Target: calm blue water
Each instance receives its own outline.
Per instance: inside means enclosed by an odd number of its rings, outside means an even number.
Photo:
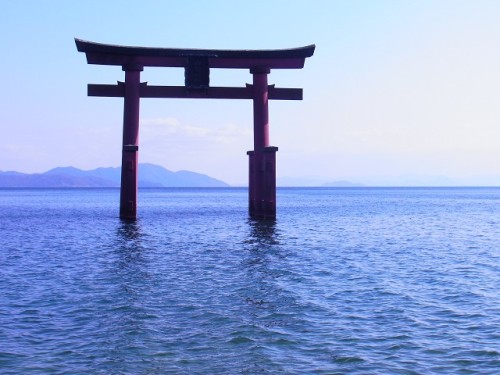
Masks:
[[[242,189],[141,189],[137,223],[123,223],[117,218],[119,193],[117,189],[45,190],[0,190],[0,373],[5,374],[387,374],[494,374],[500,372],[500,189],[378,189],[364,188],[356,189],[279,189],[277,222],[257,222],[247,219],[247,191]]]

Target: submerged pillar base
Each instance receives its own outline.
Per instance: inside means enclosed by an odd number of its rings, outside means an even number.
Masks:
[[[249,214],[251,218],[258,219],[276,219],[276,153],[279,147],[269,146],[259,151],[248,151],[249,159]]]
[[[137,183],[138,167],[138,145],[125,145],[123,147],[121,175],[120,204],[120,218],[126,220],[136,220],[137,216],[137,191],[138,187]]]

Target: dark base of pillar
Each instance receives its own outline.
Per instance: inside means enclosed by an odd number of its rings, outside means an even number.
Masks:
[[[120,209],[120,219],[128,221],[134,221],[137,219],[137,215],[136,210],[131,207],[127,207],[125,208],[121,206]],[[130,206],[134,206],[134,202],[130,201]]]
[[[258,219],[276,219],[276,157],[277,147],[269,146],[260,151],[248,151],[249,159],[249,214],[251,218]]]
[[[137,171],[138,163],[138,147],[135,145],[125,145],[123,148],[122,161],[121,178],[120,201],[120,218],[124,220],[137,220],[137,193],[138,169]]]

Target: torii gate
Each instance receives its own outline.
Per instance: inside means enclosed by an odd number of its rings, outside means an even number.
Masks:
[[[120,82],[116,85],[88,84],[88,96],[117,97],[124,97],[123,140],[120,200],[120,219],[135,220],[137,216],[139,106],[140,98],[167,98],[244,99],[252,99],[254,119],[254,150],[246,152],[249,156],[249,215],[254,218],[276,218],[276,156],[277,148],[269,145],[268,99],[293,100],[302,100],[302,88],[277,88],[272,85],[268,86],[267,76],[272,69],[303,69],[305,58],[313,56],[315,44],[299,48],[279,50],[220,50],[157,48],[122,46],[97,43],[82,40],[75,38],[77,50],[85,53],[89,64],[122,66],[125,76],[125,82]],[[140,73],[145,66],[156,67],[183,67],[185,71],[185,86],[152,86],[140,82]],[[249,69],[253,77],[253,84],[245,87],[210,87],[209,82],[209,68]]]

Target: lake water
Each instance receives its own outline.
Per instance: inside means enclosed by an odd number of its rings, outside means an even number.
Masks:
[[[144,189],[139,192],[139,220],[133,224],[118,220],[118,189],[0,189],[0,374],[450,374],[494,374],[500,372],[500,188],[436,188],[278,189],[278,219],[274,222],[257,222],[247,218],[247,190],[236,189]]]

